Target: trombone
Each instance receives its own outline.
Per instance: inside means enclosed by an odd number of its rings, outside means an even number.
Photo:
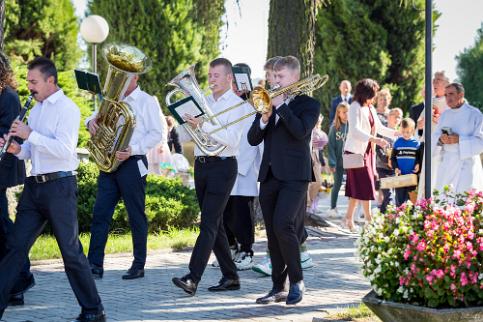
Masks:
[[[216,133],[249,117],[257,113],[263,114],[272,111],[272,99],[280,95],[286,95],[289,97],[294,97],[299,95],[311,93],[325,85],[330,76],[326,75],[320,76],[319,74],[315,74],[286,87],[269,90],[257,85],[250,94],[249,99],[241,102],[225,109],[211,116],[206,120],[216,119],[218,116],[237,108],[248,102],[255,110],[235,120],[224,125],[220,125],[220,127],[204,134],[209,135]]]

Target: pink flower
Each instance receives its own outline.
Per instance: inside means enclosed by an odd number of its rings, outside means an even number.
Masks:
[[[424,240],[425,239],[421,240],[421,242],[419,242],[416,248],[418,251],[423,252],[426,248],[426,244]]]
[[[453,258],[458,259],[459,259],[461,255],[461,251],[458,249],[454,251]]]
[[[411,254],[411,250],[408,248],[410,247],[406,248],[405,252],[404,253],[404,259],[407,260],[408,260]]]
[[[432,285],[434,277],[430,274],[429,274],[425,276],[425,278],[428,282],[431,286]]]
[[[450,286],[451,291],[455,291],[457,288],[455,284],[453,282]]]
[[[432,271],[433,275],[434,275],[439,279],[443,278],[444,276],[444,271],[441,269],[437,269],[439,270],[434,270]]]
[[[468,284],[468,280],[467,276],[465,272],[463,272],[462,274],[461,272],[460,278],[461,284],[462,286],[466,286]]]

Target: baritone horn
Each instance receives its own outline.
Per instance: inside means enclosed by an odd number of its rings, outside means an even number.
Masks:
[[[198,104],[204,113],[204,115],[200,117],[209,122],[215,126],[221,126],[216,117],[211,110],[203,92],[200,88],[196,79],[194,70],[195,64],[186,69],[173,78],[167,85],[173,86],[176,88],[168,93],[165,99],[167,106],[171,105],[174,103],[171,99],[175,94],[180,93],[192,97]],[[194,142],[203,153],[208,156],[216,156],[227,147],[219,143],[210,138],[210,137],[199,128],[194,129],[186,123],[182,124],[182,125],[189,135],[190,135]]]

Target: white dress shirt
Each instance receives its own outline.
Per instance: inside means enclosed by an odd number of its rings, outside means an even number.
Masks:
[[[153,147],[160,142],[167,142],[167,136],[163,134],[163,126],[162,119],[164,119],[158,100],[154,97],[141,90],[139,86],[125,98],[123,101],[129,104],[135,116],[135,127],[129,144],[132,150],[131,155],[145,155],[149,149]],[[85,120],[85,125],[88,126],[89,121],[95,118],[97,114],[97,111]]]
[[[38,102],[32,109],[28,118],[28,124],[32,131],[27,139],[21,146],[21,150],[17,157],[22,160],[27,159],[31,159],[32,163],[31,175],[38,175],[61,171],[73,171],[77,169],[79,163],[76,151],[80,121],[80,111],[76,104],[64,95],[63,91],[60,89],[41,102]]]
[[[243,122],[239,122],[210,135],[211,138],[217,142],[226,146],[226,147],[218,156],[222,157],[237,156],[239,151],[239,146],[243,128]],[[216,100],[214,99],[213,95],[207,96],[206,99],[210,107],[211,111],[215,114],[243,101],[240,97],[239,97],[230,89]],[[255,110],[247,103],[246,103],[238,107],[217,117],[218,120],[221,125],[225,125]],[[184,126],[189,126],[186,122],[182,127],[178,127],[180,140],[182,142],[190,141],[191,137],[184,128]],[[201,128],[203,132],[208,133],[220,127],[220,126],[213,125],[209,122],[204,122]],[[194,154],[196,156],[202,156],[205,154],[195,145]]]

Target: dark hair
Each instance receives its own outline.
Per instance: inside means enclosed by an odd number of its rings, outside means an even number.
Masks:
[[[273,57],[268,59],[265,64],[264,66],[264,70],[273,70],[273,67],[278,60],[282,58],[282,56],[275,56]]]
[[[415,127],[415,123],[413,119],[409,118],[404,118],[401,123],[401,128],[410,128],[414,129]]]
[[[224,58],[217,58],[213,60],[212,60],[209,65],[210,67],[214,67],[222,65],[225,69],[228,75],[232,73],[232,64],[228,59]]]
[[[44,79],[47,79],[48,77],[53,76],[54,78],[54,83],[57,84],[58,80],[57,71],[56,67],[53,61],[45,57],[36,57],[35,59],[28,63],[28,67],[27,65],[28,70],[32,70],[37,68],[44,76]]]
[[[462,84],[457,82],[454,82],[449,84],[444,88],[453,87],[456,89],[456,90],[458,94],[461,93],[465,93],[465,90]]]
[[[369,99],[371,99],[375,97],[379,89],[379,85],[376,81],[372,79],[367,78],[359,81],[356,85],[353,100],[358,102],[361,106]]]
[[[0,51],[0,93],[8,86],[15,90],[16,90],[17,85],[13,76],[13,72],[10,65],[8,58],[5,54],[4,52]]]
[[[240,67],[248,70],[248,74],[251,75],[251,69],[248,64],[244,63],[238,63],[232,66],[235,67]]]

